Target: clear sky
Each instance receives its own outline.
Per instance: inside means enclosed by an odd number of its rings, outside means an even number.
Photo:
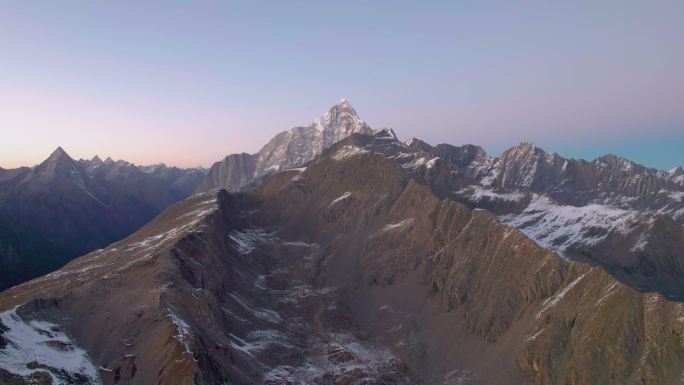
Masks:
[[[342,97],[348,98],[361,117],[373,127],[393,127],[401,138],[419,137],[431,143],[480,144],[492,155],[525,140],[565,156],[590,159],[605,153],[614,153],[655,168],[668,169],[684,162],[684,1],[477,1],[248,1],[237,3],[226,1],[6,1],[0,2],[0,167],[37,164],[60,144],[74,157],[109,156],[144,164],[160,162],[182,166],[209,165],[231,152],[256,152],[273,134],[296,125],[306,125]]]

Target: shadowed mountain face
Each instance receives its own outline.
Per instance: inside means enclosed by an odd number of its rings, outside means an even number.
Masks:
[[[44,377],[69,383],[142,384],[354,384],[669,384],[678,383],[684,368],[684,307],[658,294],[636,292],[599,268],[562,259],[485,210],[475,210],[434,192],[469,187],[473,178],[458,173],[455,165],[420,152],[410,153],[421,143],[399,144],[387,131],[371,136],[355,135],[331,147],[303,169],[276,173],[249,191],[235,194],[215,191],[196,195],[171,207],[133,235],[110,246],[77,259],[56,272],[0,293],[0,378],[17,382]],[[471,158],[472,148],[458,153]],[[39,335],[21,344],[24,335]]]
[[[310,161],[323,150],[331,146],[335,143],[355,133],[371,134],[372,130],[365,122],[361,120],[346,99],[342,99],[321,117],[313,121],[308,127],[296,127],[280,133],[273,138],[256,154],[231,154],[211,167],[205,179],[197,189],[198,193],[214,189],[223,188],[229,191],[237,191],[242,187],[267,175],[279,171],[299,167]]]
[[[150,171],[122,161],[102,161],[95,157],[92,161],[74,161],[62,148],[58,148],[48,159],[35,167],[0,171],[0,260],[5,265],[14,267],[0,271],[0,290],[53,270],[73,258],[122,238],[139,228],[168,206],[188,196],[205,176],[201,170],[182,170],[163,166]]]

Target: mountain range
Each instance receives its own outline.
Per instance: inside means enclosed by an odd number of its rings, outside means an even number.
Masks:
[[[140,167],[124,161],[100,160],[97,156],[91,160],[73,160],[60,146],[45,161],[31,168],[0,169],[0,235],[0,262],[4,267],[0,273],[0,290],[51,271],[77,256],[105,246],[132,233],[170,205],[188,197],[205,176],[204,169],[181,169],[163,166],[151,167]]]
[[[493,158],[478,146],[429,145],[417,138],[401,141],[391,129],[370,129],[344,99],[311,124],[280,133],[256,154],[234,154],[215,164],[203,178],[200,171],[134,166],[123,162],[73,161],[59,150],[32,172],[32,185],[44,186],[57,169],[70,182],[17,198],[17,202],[54,191],[68,211],[66,217],[95,210],[99,201],[125,210],[130,203],[108,197],[134,191],[137,200],[164,211],[131,235],[76,259],[60,269],[0,293],[0,380],[8,383],[123,384],[573,384],[679,384],[684,374],[684,170],[656,171],[612,155],[589,161],[566,159],[525,142]],[[179,188],[179,195],[139,186],[157,172],[166,176],[167,189]],[[42,237],[52,231],[21,222],[20,235]],[[49,221],[53,205],[33,216]],[[2,170],[0,183],[21,171]],[[90,228],[83,240],[109,228]]]

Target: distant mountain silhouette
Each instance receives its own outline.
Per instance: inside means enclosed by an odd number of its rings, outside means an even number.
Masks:
[[[124,161],[102,161],[97,157],[89,161],[77,161],[72,158],[59,146],[46,160],[34,167],[0,171],[0,262],[13,267],[0,270],[0,290],[53,270],[74,257],[105,246],[131,233],[147,222],[168,206],[190,195],[204,176],[204,170],[170,168],[163,165],[154,169],[142,168]]]

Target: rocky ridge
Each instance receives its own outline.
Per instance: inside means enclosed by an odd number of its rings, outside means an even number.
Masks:
[[[24,321],[34,319],[53,323],[87,352],[103,383],[230,383],[243,384],[348,383],[503,384],[637,384],[676,383],[682,375],[684,312],[682,305],[654,293],[641,293],[616,280],[601,268],[565,260],[538,245],[516,229],[499,222],[493,214],[438,196],[425,181],[437,180],[439,185],[468,182],[470,177],[442,178],[451,164],[401,155],[411,144],[394,143],[387,133],[374,136],[355,135],[333,146],[303,169],[276,173],[247,192],[234,194],[218,191],[197,195],[173,206],[129,238],[74,261],[57,272],[0,293],[0,311],[16,311]]]
[[[493,181],[473,171],[477,165],[495,163],[481,148],[469,145],[459,147],[443,144],[433,146],[414,138],[402,143],[391,133],[381,131],[372,136],[354,136],[340,142],[338,146],[350,146],[360,151],[380,153],[397,163],[422,184],[428,185],[436,195],[461,202],[472,208],[485,209],[495,214],[499,220],[520,230],[543,247],[555,251],[566,259],[585,262],[602,267],[630,286],[645,291],[655,290],[672,299],[684,299],[684,287],[681,283],[684,276],[684,227],[668,214],[647,209],[621,208],[605,203],[589,203],[575,205],[562,201],[562,193],[536,192],[534,186],[509,188],[493,187]],[[520,175],[529,174],[529,162],[523,165],[498,180],[525,180]],[[541,150],[531,145],[524,145],[513,154],[531,153],[539,154]],[[670,208],[681,210],[684,206],[682,202]]]

